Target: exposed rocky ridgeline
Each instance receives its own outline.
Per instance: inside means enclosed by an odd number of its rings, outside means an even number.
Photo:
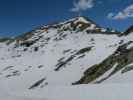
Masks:
[[[32,89],[45,88],[46,86],[61,85],[70,85],[95,83],[114,82],[120,82],[118,81],[124,82],[129,81],[131,77],[133,67],[133,36],[132,27],[127,30],[124,34],[111,29],[106,29],[101,27],[94,22],[85,17],[77,17],[63,22],[50,24],[42,26],[31,31],[11,39],[1,39],[0,46],[0,81],[10,83],[9,87],[13,88],[22,89]],[[127,77],[126,81],[124,79],[125,75]]]
[[[87,84],[91,82],[96,83],[100,83],[107,79],[119,71],[121,71],[122,75],[125,72],[129,71],[133,69],[133,65],[131,68],[131,66],[127,68],[127,65],[131,64],[132,62],[133,64],[133,47],[129,48],[129,49],[127,48],[129,44],[130,45],[132,42],[133,44],[133,41],[131,41],[129,42],[118,47],[118,48],[113,54],[108,57],[102,62],[98,64],[94,65],[88,69],[84,72],[84,76],[78,81],[72,84]],[[113,67],[113,70],[107,75],[102,78],[99,77],[103,75],[108,71],[111,70]],[[98,79],[99,78],[101,79]]]
[[[34,29],[35,30],[30,31],[18,36],[13,39],[11,39],[7,38],[11,41],[8,42],[11,43],[14,41],[23,41],[23,42],[29,39],[35,35],[36,33],[39,34],[43,33],[44,32],[48,32],[48,30],[55,29],[59,32],[57,33],[61,33],[60,35],[63,33],[61,32],[67,31],[76,32],[80,32],[84,31],[88,33],[88,34],[91,33],[91,34],[93,33],[97,34],[95,33],[100,34],[98,33],[105,34],[117,34],[117,35],[121,34],[121,33],[112,29],[107,28],[107,29],[101,27],[91,20],[86,17],[77,17],[72,19],[71,19],[67,21],[58,23],[54,23],[42,26],[39,27]],[[42,37],[37,37],[40,38]]]
[[[131,33],[132,31],[133,33],[133,25],[131,26],[123,33],[127,35]]]

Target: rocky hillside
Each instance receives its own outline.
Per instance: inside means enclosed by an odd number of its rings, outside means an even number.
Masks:
[[[46,25],[35,29],[20,36],[11,39],[7,39],[1,42],[0,43],[0,81],[6,84],[10,84],[7,86],[11,89],[34,90],[47,87],[48,86],[66,86],[80,84],[98,83],[115,82],[133,82],[132,78],[133,72],[133,34],[132,27],[124,33],[117,32],[112,30],[112,31],[101,27],[94,22],[85,17],[77,17],[63,22]]]

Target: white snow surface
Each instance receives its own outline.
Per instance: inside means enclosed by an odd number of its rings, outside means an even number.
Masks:
[[[43,89],[39,89],[35,91],[10,91],[10,92],[8,95],[6,92],[0,91],[0,97],[2,97],[2,100],[89,100],[87,99],[96,100],[132,100],[133,98],[132,94],[133,90],[133,88],[132,84],[101,84],[99,85],[86,85],[68,86],[54,86],[47,87]]]
[[[17,48],[10,47],[10,51],[7,55],[3,53],[5,56],[4,55],[4,60],[0,60],[1,65],[0,70],[1,70],[1,74],[0,79],[9,83],[12,88],[23,89],[23,88],[27,89],[28,87],[32,85],[39,80],[43,78],[47,78],[46,79],[42,84],[41,86],[45,86],[45,84],[47,84],[51,86],[60,85],[70,85],[81,78],[85,70],[92,66],[101,62],[113,53],[114,53],[118,46],[119,40],[119,38],[115,35],[111,35],[91,34],[89,35],[84,32],[84,33],[80,32],[75,34],[75,33],[66,32],[62,33],[68,35],[63,39],[58,41],[54,41],[54,38],[58,37],[56,30],[51,29],[53,30],[49,30],[49,33],[42,33],[41,35],[45,36],[42,38],[36,43],[29,48],[28,47],[28,51],[22,51],[23,47]],[[83,55],[83,54],[79,55],[77,55],[69,62],[58,71],[55,71],[56,65],[58,64],[58,60],[64,57],[64,61],[69,58],[82,48],[86,48],[87,47],[92,47],[92,49],[88,52],[84,53],[84,56],[84,57],[80,59],[79,57]],[[42,45],[42,41],[47,37],[51,38],[47,44],[39,49],[37,52],[33,51],[34,47]],[[12,74],[16,70],[18,75],[12,76],[8,78],[4,78]],[[12,68],[5,70],[3,69],[10,66],[14,66]],[[65,50],[70,50],[70,52],[64,53],[62,52]],[[37,67],[41,65],[44,67],[40,68]],[[35,40],[36,34],[35,36],[31,38]],[[14,56],[22,55],[19,57],[14,57]]]
[[[105,83],[133,83],[132,75],[132,71],[128,72],[129,73],[122,74],[119,72],[117,73],[100,85],[87,85],[71,86],[71,84],[79,80],[83,75],[86,70],[92,66],[100,63],[108,57],[115,52],[120,45],[120,41],[123,40],[123,44],[133,40],[133,35],[132,33],[127,36],[118,37],[120,36],[113,34],[112,35],[106,34],[97,33],[97,34],[93,33],[88,34],[84,31],[85,32],[79,32],[68,30],[64,31],[60,31],[60,29],[56,28],[49,28],[47,31],[39,29],[25,42],[34,41],[36,42],[29,47],[21,46],[15,41],[8,46],[4,43],[0,43],[0,97],[4,100],[88,100],[89,97],[92,100],[107,100],[108,97],[111,100],[133,100],[132,94],[133,86],[128,84],[122,85],[115,85],[113,84],[109,85],[105,85]],[[37,82],[44,79],[39,85],[32,90],[28,89]],[[81,21],[85,23],[91,23],[86,20],[82,18],[80,18],[74,22]],[[62,27],[70,27],[70,23],[64,22]],[[107,76],[113,69],[113,68],[117,66],[117,62],[112,69],[112,70],[106,73],[102,77]],[[57,70],[54,70],[59,67],[60,63],[65,63],[66,63]],[[92,29],[96,26],[92,22],[90,29]],[[88,51],[84,52],[82,51],[87,49]],[[35,49],[37,46],[37,52]],[[103,29],[104,32],[107,31]],[[73,21],[74,19],[70,20]]]

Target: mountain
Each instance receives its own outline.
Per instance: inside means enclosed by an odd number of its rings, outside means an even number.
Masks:
[[[96,84],[103,83],[133,83],[132,77],[133,73],[133,34],[132,27],[127,30],[127,31],[123,33],[106,29],[101,27],[94,22],[89,19],[85,17],[76,17],[63,22],[58,23],[54,23],[42,26],[24,34],[11,39],[6,39],[6,41],[0,43],[0,82],[4,84],[4,86],[8,86],[9,91],[15,90],[13,91],[35,91],[48,88],[46,87],[63,86],[67,86],[83,84],[88,84],[92,83]]]

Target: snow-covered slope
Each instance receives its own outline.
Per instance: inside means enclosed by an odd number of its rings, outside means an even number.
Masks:
[[[22,91],[33,90],[44,89],[51,86],[70,86],[76,84],[100,83],[113,82],[124,82],[126,83],[131,82],[132,84],[133,80],[131,78],[133,73],[131,70],[133,69],[131,66],[133,62],[132,58],[133,52],[133,44],[132,42],[133,38],[133,34],[131,31],[127,34],[122,34],[118,32],[113,31],[109,31],[104,28],[102,28],[97,25],[92,21],[84,17],[77,17],[61,23],[51,24],[43,26],[17,37],[13,39],[8,39],[5,41],[0,43],[0,82],[6,84],[10,90],[24,90]]]
[[[39,89],[35,91],[34,90],[32,91],[9,91],[8,90],[9,94],[5,91],[2,90],[2,93],[0,90],[0,96],[2,99],[3,100],[86,100],[90,99],[95,100],[128,100],[132,100],[133,98],[132,94],[133,90],[132,91],[133,87],[132,84],[101,84],[99,85],[86,85],[68,86],[57,86],[47,87],[44,89]]]
[[[132,91],[133,87],[132,84],[101,84],[99,85],[86,85],[68,86],[53,86],[47,87],[44,89],[40,89],[29,91],[9,91],[11,90],[6,91],[2,88],[0,88],[0,96],[2,99],[3,100],[86,100],[90,99],[97,100],[117,100],[132,100],[133,98],[132,94],[133,90]]]

